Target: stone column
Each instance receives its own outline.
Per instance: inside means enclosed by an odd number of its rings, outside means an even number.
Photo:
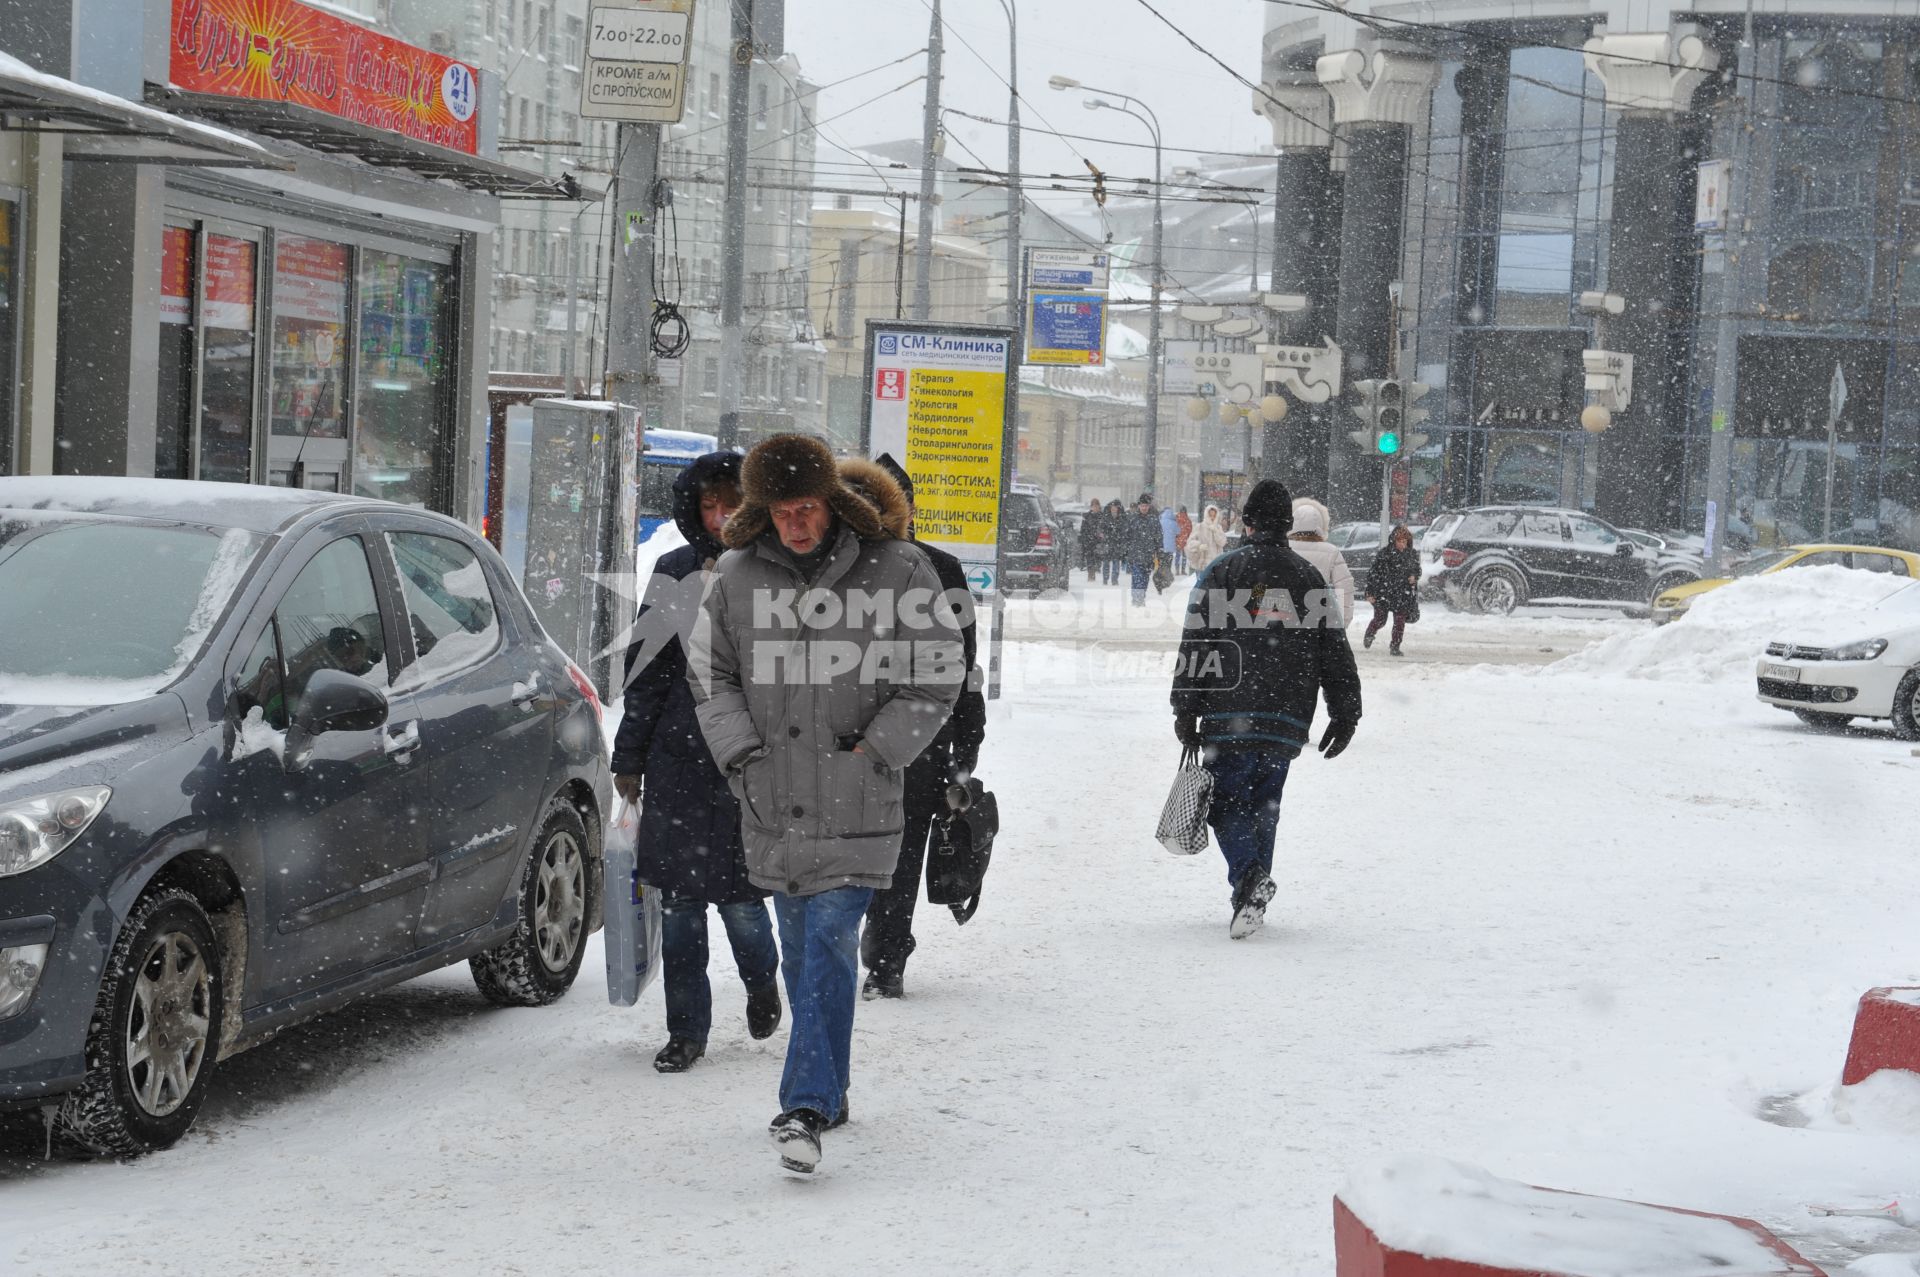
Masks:
[[[1684,340],[1694,274],[1692,215],[1697,172],[1698,123],[1691,115],[1694,93],[1719,64],[1719,56],[1694,33],[1613,33],[1586,42],[1585,63],[1606,88],[1607,108],[1618,113],[1607,290],[1626,299],[1625,313],[1607,324],[1607,348],[1635,356],[1634,401],[1625,412],[1617,412],[1601,443],[1596,512],[1617,523],[1644,528],[1664,522],[1683,485],[1677,449],[1665,446],[1686,422]]]
[[[1335,283],[1338,277],[1339,219],[1331,172],[1333,130],[1331,97],[1308,69],[1286,79],[1268,82],[1254,96],[1255,111],[1269,119],[1277,156],[1272,292],[1307,296],[1307,310],[1279,315],[1275,330],[1278,344],[1316,346],[1333,333]],[[1285,421],[1264,425],[1261,472],[1301,492],[1324,489],[1334,405],[1295,404]]]
[[[1464,135],[1453,329],[1448,365],[1446,419],[1453,424],[1470,424],[1473,417],[1472,382],[1479,334],[1497,319],[1495,311],[1507,116],[1509,52],[1503,47],[1478,49],[1454,80],[1461,100],[1461,131]],[[1468,450],[1445,468],[1446,504],[1462,506],[1480,503],[1483,493],[1483,465],[1475,463],[1471,451],[1478,440],[1466,432],[1449,438],[1449,449]]]
[[[1336,304],[1335,337],[1343,348],[1348,381],[1391,376],[1392,303],[1388,285],[1400,277],[1407,163],[1413,126],[1425,123],[1438,65],[1427,57],[1403,52],[1349,50],[1320,57],[1315,72],[1332,97],[1335,123],[1346,160],[1340,235],[1340,274]],[[1379,464],[1362,457],[1346,437],[1345,412],[1338,412],[1331,436],[1328,482],[1324,497],[1340,519],[1357,518],[1376,510],[1379,502]]]

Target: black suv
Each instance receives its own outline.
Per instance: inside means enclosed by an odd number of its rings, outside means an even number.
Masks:
[[[1657,552],[1636,543],[1607,522],[1581,511],[1518,505],[1481,507],[1443,515],[1434,523],[1423,548],[1439,555],[1430,583],[1442,589],[1451,603],[1477,612],[1509,613],[1530,602],[1605,601],[1647,607],[1652,599]]]
[[[1070,561],[1066,532],[1044,493],[1036,487],[1017,485],[1008,491],[1003,503],[1002,560],[1005,577],[1000,587],[1009,593],[1023,589],[1037,594],[1051,590],[1067,590],[1070,585]]]

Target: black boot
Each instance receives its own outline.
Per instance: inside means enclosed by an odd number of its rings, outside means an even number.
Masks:
[[[653,1062],[656,1071],[664,1074],[686,1072],[705,1052],[705,1044],[691,1039],[674,1037],[657,1054]]]
[[[754,1040],[763,1040],[771,1036],[778,1028],[783,1018],[783,1006],[777,983],[758,990],[750,990],[746,1010],[747,1019],[750,1035]]]
[[[1232,900],[1234,911],[1230,924],[1230,937],[1236,940],[1245,938],[1264,926],[1266,908],[1276,894],[1277,888],[1273,880],[1256,866],[1247,869],[1240,884],[1235,889]]]
[[[903,974],[891,973],[879,971],[869,971],[861,991],[861,999],[869,1001],[877,999],[900,999],[904,997]]]
[[[813,1174],[821,1158],[820,1136],[827,1126],[826,1119],[811,1109],[799,1108],[780,1114],[770,1126],[770,1134],[780,1154],[782,1166],[788,1170],[803,1174]]]

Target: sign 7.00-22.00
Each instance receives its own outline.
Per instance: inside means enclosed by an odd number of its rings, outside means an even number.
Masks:
[[[690,17],[688,13],[634,8],[597,7],[592,10],[588,52],[591,58],[599,60],[680,63],[684,56]]]

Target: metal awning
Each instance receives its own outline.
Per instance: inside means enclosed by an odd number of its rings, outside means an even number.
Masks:
[[[553,178],[496,161],[417,141],[395,132],[358,123],[298,105],[193,93],[162,86],[148,85],[148,102],[216,120],[253,133],[288,141],[319,151],[349,155],[376,167],[402,169],[503,198],[571,201],[598,200],[605,192],[586,188],[570,173]]]
[[[38,70],[9,55],[0,52],[0,131],[65,134],[68,159],[184,164],[209,167],[288,168],[288,163],[257,143],[223,129],[188,120]]]

